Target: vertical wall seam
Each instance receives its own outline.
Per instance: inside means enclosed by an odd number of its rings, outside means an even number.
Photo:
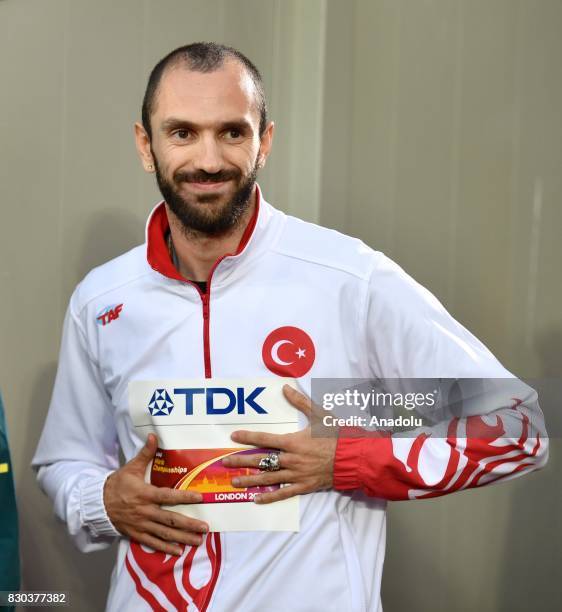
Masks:
[[[509,279],[510,283],[508,297],[506,304],[508,311],[507,335],[510,344],[508,348],[511,355],[516,355],[518,334],[514,333],[517,316],[516,310],[520,305],[519,301],[515,300],[516,290],[516,275],[517,237],[520,221],[518,200],[520,169],[521,116],[521,44],[520,37],[521,11],[521,2],[518,0],[516,8],[514,34],[515,42],[513,92],[513,98],[514,108],[512,126],[513,139],[512,144],[510,194],[510,214],[511,220],[510,229],[511,265],[509,272]]]
[[[398,126],[399,118],[398,105],[400,90],[401,44],[402,20],[402,0],[395,4],[394,43],[394,58],[392,93],[392,105],[390,121],[391,126],[390,130],[389,157],[391,161],[389,175],[388,203],[387,250],[394,254],[395,222],[395,218],[397,178],[398,146],[397,142],[398,136]]]
[[[457,277],[456,270],[458,262],[457,251],[458,225],[458,214],[460,187],[460,177],[463,105],[462,103],[464,66],[463,62],[464,48],[464,21],[463,0],[457,0],[457,34],[454,103],[452,154],[449,214],[448,267],[447,290],[447,307],[454,312],[456,301],[456,281]]]
[[[344,175],[346,179],[346,184],[343,192],[347,195],[346,202],[341,203],[344,212],[343,217],[343,226],[342,231],[348,234],[351,230],[351,208],[357,204],[354,200],[352,203],[352,184],[351,177],[354,133],[353,124],[353,118],[355,111],[356,96],[355,93],[355,84],[357,76],[357,49],[355,44],[356,36],[356,24],[357,0],[353,0],[350,4],[351,18],[351,35],[349,43],[351,47],[350,52],[351,64],[351,85],[349,90],[348,105],[348,122],[347,137],[345,145]]]
[[[322,89],[324,80],[322,72],[324,64],[322,43],[325,39],[326,21],[326,0],[316,0],[305,5],[299,2],[291,2],[291,37],[293,41],[291,58],[292,78],[290,84],[290,120],[289,149],[290,153],[288,177],[289,184],[288,193],[289,200],[287,208],[290,213],[302,214],[313,221],[317,221],[319,208],[321,163],[321,132],[323,116],[322,107],[323,102]],[[306,72],[311,63],[303,65],[301,56],[309,50],[316,55],[312,57],[315,73]],[[307,19],[312,16],[316,19],[314,33],[309,37],[306,30]],[[308,180],[304,183],[303,170],[303,162],[305,167],[310,170]],[[300,111],[303,107],[306,113],[307,123],[303,123]],[[307,87],[307,97],[303,100],[302,95],[304,82]],[[304,210],[296,205],[300,201],[305,201],[306,205]],[[312,81],[317,86],[313,89],[309,88]],[[313,114],[313,119],[309,117],[310,110]],[[305,151],[309,152],[305,158]]]
[[[141,96],[144,94],[145,79],[149,76],[146,73],[148,69],[148,27],[150,11],[149,0],[144,0],[143,4],[142,11],[141,51],[139,71],[139,77]],[[143,190],[144,184],[144,173],[141,168],[137,173],[137,207],[143,219],[147,213]]]
[[[271,93],[270,98],[270,106],[276,110],[280,108],[279,99],[279,90],[280,66],[279,62],[280,54],[280,46],[281,0],[274,0],[274,7],[272,13],[272,36],[273,42],[272,65]],[[271,195],[267,196],[274,202],[278,202],[279,197],[278,188],[277,172],[270,172],[269,177],[269,182]]]
[[[229,0],[222,0],[220,7],[218,18],[218,29],[221,33],[221,40],[226,40],[226,3]]]
[[[315,158],[316,184],[316,200],[314,204],[314,222],[318,223],[320,218],[323,168],[323,128],[325,99],[324,96],[326,80],[325,76],[326,56],[327,51],[326,47],[327,41],[326,31],[327,27],[327,0],[320,0],[320,29],[318,42],[319,70],[319,76],[318,91],[320,92],[317,101],[319,107],[316,116],[317,149]]]
[[[64,232],[66,193],[65,176],[66,178],[67,140],[68,128],[67,124],[68,118],[68,69],[69,37],[71,18],[71,0],[66,0],[64,12],[62,55],[62,70],[60,122],[61,127],[60,148],[60,168],[59,181],[58,232],[57,238],[60,261],[60,269],[64,271],[64,263],[67,259],[64,252],[65,247]],[[68,297],[65,292],[64,273],[59,280],[59,291],[58,312],[63,314],[66,310],[66,305],[68,301]]]
[[[525,340],[525,349],[531,350],[534,344],[536,315],[536,308],[538,288],[538,268],[540,249],[540,241],[541,225],[543,205],[543,182],[541,177],[536,177],[534,182],[533,195],[530,239],[529,242],[529,258],[527,290],[526,311]]]

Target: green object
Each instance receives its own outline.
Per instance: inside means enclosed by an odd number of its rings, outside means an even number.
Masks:
[[[0,591],[17,591],[20,587],[20,569],[19,550],[18,521],[13,478],[2,399],[0,395]]]

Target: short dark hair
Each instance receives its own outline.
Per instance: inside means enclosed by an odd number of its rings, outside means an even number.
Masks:
[[[263,135],[267,121],[267,109],[262,77],[255,65],[241,52],[231,47],[211,42],[198,42],[180,47],[172,51],[157,63],[150,74],[143,100],[142,109],[142,120],[143,126],[150,139],[152,139],[152,133],[150,120],[155,108],[158,86],[166,69],[183,63],[190,70],[205,73],[213,72],[222,67],[227,59],[232,59],[241,63],[251,78],[255,87],[257,105],[260,118],[259,127],[259,136]]]

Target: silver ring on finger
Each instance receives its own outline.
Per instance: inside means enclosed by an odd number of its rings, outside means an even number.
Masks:
[[[281,451],[272,451],[266,456],[260,459],[258,466],[260,470],[269,472],[278,471],[281,469],[279,456]]]

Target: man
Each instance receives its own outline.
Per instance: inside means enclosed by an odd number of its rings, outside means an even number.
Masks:
[[[91,272],[73,293],[66,318],[58,373],[48,418],[34,461],[40,482],[79,547],[85,551],[100,549],[121,538],[108,601],[108,610],[148,610],[349,611],[380,610],[380,586],[385,544],[385,500],[439,495],[539,468],[547,461],[547,442],[541,427],[540,412],[532,396],[491,408],[496,424],[514,421],[520,434],[505,441],[480,440],[463,448],[454,430],[448,438],[382,436],[334,439],[313,437],[308,427],[284,436],[242,430],[232,435],[236,443],[279,449],[281,454],[230,459],[225,465],[263,468],[261,473],[241,477],[234,486],[288,485],[258,497],[257,502],[266,505],[291,496],[300,495],[300,530],[296,532],[213,532],[213,525],[160,507],[200,503],[201,494],[145,484],[144,472],[157,451],[157,440],[150,434],[144,443],[132,428],[127,395],[128,383],[138,380],[284,376],[296,378],[305,394],[285,386],[286,399],[309,418],[311,378],[396,377],[510,377],[485,347],[447,314],[438,301],[386,258],[353,238],[284,215],[263,200],[255,179],[271,150],[274,127],[267,119],[261,76],[250,61],[232,48],[202,42],[172,51],[153,69],[145,95],[142,125],[135,124],[136,143],[144,170],[155,173],[164,201],[154,209],[147,223],[147,243]],[[119,469],[119,445],[128,463]]]

